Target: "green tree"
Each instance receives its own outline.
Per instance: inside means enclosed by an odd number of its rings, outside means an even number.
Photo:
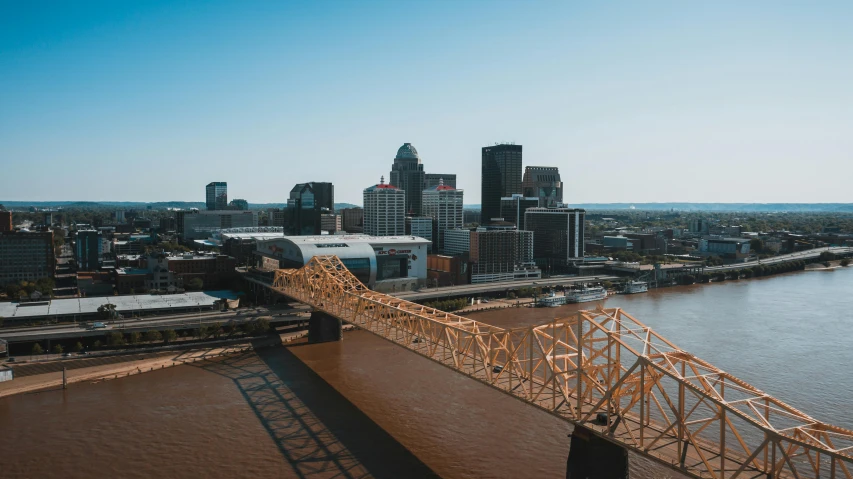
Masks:
[[[158,331],[154,330],[150,330],[145,333],[145,340],[149,342],[156,342],[162,340],[162,334]]]
[[[264,318],[258,318],[255,322],[255,329],[258,333],[263,334],[267,332],[270,328],[270,323],[268,319]]]
[[[116,311],[116,305],[108,303],[98,307],[97,310],[98,318],[104,320],[109,320],[115,318],[117,314]]]
[[[215,339],[219,339],[219,338],[221,334],[221,324],[217,322],[212,325],[210,330],[213,335]]]
[[[206,326],[201,326],[198,330],[197,329],[198,333],[197,335],[199,339],[205,339],[210,335],[210,331],[208,327]]]
[[[755,239],[750,240],[750,247],[751,251],[758,253],[763,252],[764,250],[764,241],[758,238],[753,238]]]
[[[139,332],[131,332],[129,336],[129,340],[130,344],[138,344],[141,340],[143,335]]]
[[[82,343],[78,341],[79,342],[76,342],[72,348],[72,352],[78,353],[82,351],[83,351],[83,347]]]
[[[61,344],[56,344],[53,349],[53,353],[56,354],[61,355],[64,351],[64,349]]]
[[[177,335],[176,331],[170,329],[168,330],[163,331],[163,341],[167,344],[175,341],[177,337]]]
[[[125,343],[124,335],[121,332],[116,331],[110,332],[107,336],[107,344],[110,346],[123,346]]]
[[[850,260],[846,258],[841,260],[840,265],[844,267],[848,266],[850,264]],[[2,318],[0,318],[0,326],[2,326]]]
[[[203,288],[204,284],[202,279],[200,278],[195,277],[195,278],[190,279],[188,283],[187,284],[187,289],[192,290],[200,290]]]
[[[93,348],[97,349],[101,348],[103,344],[100,340],[96,340],[93,344]]]
[[[44,353],[44,351],[42,347],[39,343],[35,343],[32,348],[31,351],[31,355],[40,355]]]

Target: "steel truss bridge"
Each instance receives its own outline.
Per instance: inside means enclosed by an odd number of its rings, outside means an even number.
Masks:
[[[326,314],[355,325],[572,423],[587,428],[602,438],[657,461],[677,471],[696,478],[853,478],[853,431],[823,423],[681,349],[619,308],[585,311],[541,325],[511,329],[501,328],[372,291],[356,279],[335,256],[315,257],[301,269],[275,271],[272,289]]]

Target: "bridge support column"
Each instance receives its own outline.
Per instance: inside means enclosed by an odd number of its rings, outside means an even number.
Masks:
[[[567,465],[566,479],[628,479],[629,475],[628,458],[627,450],[620,446],[605,440],[595,435],[588,429],[581,426],[576,426],[571,436],[571,442]]]
[[[342,324],[341,320],[320,311],[312,311],[309,321],[308,336],[309,343],[315,343],[333,341],[339,341],[343,339],[342,330]]]

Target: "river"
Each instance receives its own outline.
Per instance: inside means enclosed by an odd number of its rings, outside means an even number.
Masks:
[[[234,357],[168,369],[95,384],[74,384],[67,389],[0,399],[0,469],[7,478],[58,475],[74,478],[111,477],[145,478],[252,477],[326,478],[331,477],[564,478],[570,426],[565,422],[360,330],[346,334],[343,342],[271,348]],[[853,342],[849,330],[853,305],[853,268],[829,272],[801,272],[766,278],[663,289],[644,294],[609,298],[606,307],[621,307],[681,347],[818,418],[849,428],[853,423]],[[555,308],[502,310],[478,313],[471,317],[500,326],[534,324],[572,313],[578,305]],[[640,478],[681,477],[636,456],[631,456],[631,475]]]

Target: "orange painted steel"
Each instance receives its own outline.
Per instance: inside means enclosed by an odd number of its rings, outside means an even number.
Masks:
[[[336,256],[315,257],[301,269],[276,271],[272,289],[375,334],[575,424],[585,426],[602,437],[695,478],[853,478],[853,431],[823,423],[679,348],[619,308],[585,311],[538,326],[504,329],[369,290],[351,274]]]

